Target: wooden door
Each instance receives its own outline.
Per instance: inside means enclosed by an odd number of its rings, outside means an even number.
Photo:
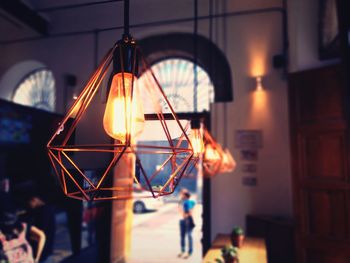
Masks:
[[[350,262],[350,195],[349,160],[349,140],[345,110],[345,90],[340,66],[331,66],[325,68],[317,69],[291,74],[289,80],[289,88],[293,176],[293,185],[298,262],[317,263],[341,263]]]

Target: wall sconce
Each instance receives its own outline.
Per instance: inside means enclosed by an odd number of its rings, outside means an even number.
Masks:
[[[255,76],[256,82],[256,91],[262,91],[264,89],[262,83],[262,76],[257,76],[256,78]]]

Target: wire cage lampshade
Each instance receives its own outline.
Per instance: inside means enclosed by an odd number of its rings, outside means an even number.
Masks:
[[[230,151],[227,147],[223,152],[223,156],[221,164],[219,171],[221,173],[229,173],[234,171],[237,165],[235,160]]]
[[[191,119],[193,120],[188,121],[185,127],[185,130],[188,131],[189,135],[188,136],[190,140],[191,144],[188,144],[191,148],[193,152],[193,155],[184,173],[183,177],[191,177],[193,176],[192,172],[194,168],[198,168],[199,165],[202,165],[202,162],[204,150],[203,133],[203,128],[201,123],[200,120],[195,119]],[[184,135],[180,140],[184,140],[185,139]]]
[[[209,131],[205,129],[204,134],[204,143],[205,145],[203,161],[203,165],[205,172],[205,174],[209,176],[213,176],[219,173],[226,173],[233,172],[235,169],[237,164],[231,153],[227,147],[224,151],[220,144],[215,141],[215,140],[209,132]]]
[[[124,34],[123,38],[110,49],[80,94],[71,108],[60,123],[47,145],[49,157],[54,171],[66,196],[77,199],[88,200],[126,199],[132,197],[132,189],[135,185],[146,192],[145,197],[157,197],[173,193],[181,178],[192,161],[193,149],[188,134],[172,108],[159,83],[136,43],[129,35]],[[123,156],[131,156],[135,161],[134,166],[134,185],[124,187],[117,185],[118,174],[113,173],[113,168],[123,164]],[[85,168],[95,162],[102,162],[108,160],[104,163],[102,171],[92,176],[85,172]],[[156,135],[157,141],[146,140],[149,135]],[[141,72],[143,76],[142,81],[136,81]],[[74,135],[84,133],[83,137],[77,136],[74,142]],[[101,107],[102,100],[106,100],[105,107]]]
[[[203,162],[204,174],[207,176],[213,176],[220,172],[220,170],[223,158],[224,153],[221,147],[214,139],[207,129],[204,129],[204,135],[203,139],[205,147],[204,146]]]

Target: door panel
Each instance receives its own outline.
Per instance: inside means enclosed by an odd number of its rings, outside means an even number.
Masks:
[[[348,150],[348,132],[345,114],[344,86],[341,81],[343,77],[339,66],[331,66],[329,67],[290,74],[289,81],[290,116],[293,174],[293,194],[296,223],[296,234],[298,257],[298,262],[307,263],[337,263],[350,262],[350,220],[349,216],[350,206],[349,198],[350,194],[350,182],[348,174],[349,159]]]
[[[344,239],[348,237],[348,228],[347,211],[344,209],[347,207],[346,192],[344,191],[315,190],[314,190],[307,189],[305,195],[306,206],[307,230],[307,235],[317,237],[321,237],[335,239]]]
[[[349,263],[349,259],[347,255],[340,255],[329,253],[322,251],[313,250],[309,250],[308,253],[307,257],[308,261],[306,262],[323,263],[331,263],[329,262],[336,263]]]
[[[307,124],[311,121],[322,120],[320,121],[336,119],[343,115],[343,109],[342,104],[338,103],[342,100],[343,92],[341,89],[332,89],[329,87],[340,87],[342,78],[339,78],[339,69],[333,70],[327,70],[330,68],[321,68],[323,69],[312,70],[294,74],[291,75],[290,82],[291,86],[295,86],[294,83],[299,87],[303,86],[303,88],[297,88],[293,90],[298,99],[297,103],[298,103],[296,110],[297,110],[298,122],[300,124]],[[318,74],[317,71],[324,71]],[[320,75],[324,73],[327,75]]]
[[[314,131],[308,134],[302,134],[301,137],[302,142],[301,149],[303,154],[302,157],[303,167],[305,179],[316,179],[339,180],[346,181],[346,163],[345,156],[346,152],[345,141],[345,133],[342,131],[326,131],[320,132]]]

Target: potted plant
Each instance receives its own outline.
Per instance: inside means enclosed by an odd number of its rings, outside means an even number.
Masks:
[[[237,250],[235,247],[231,246],[226,246],[221,250],[222,254],[222,258],[217,258],[216,261],[218,263],[236,263],[240,262],[238,260]]]
[[[234,247],[242,248],[241,247],[243,246],[244,236],[245,238],[243,229],[239,227],[236,227],[232,230],[231,235],[231,242]]]

